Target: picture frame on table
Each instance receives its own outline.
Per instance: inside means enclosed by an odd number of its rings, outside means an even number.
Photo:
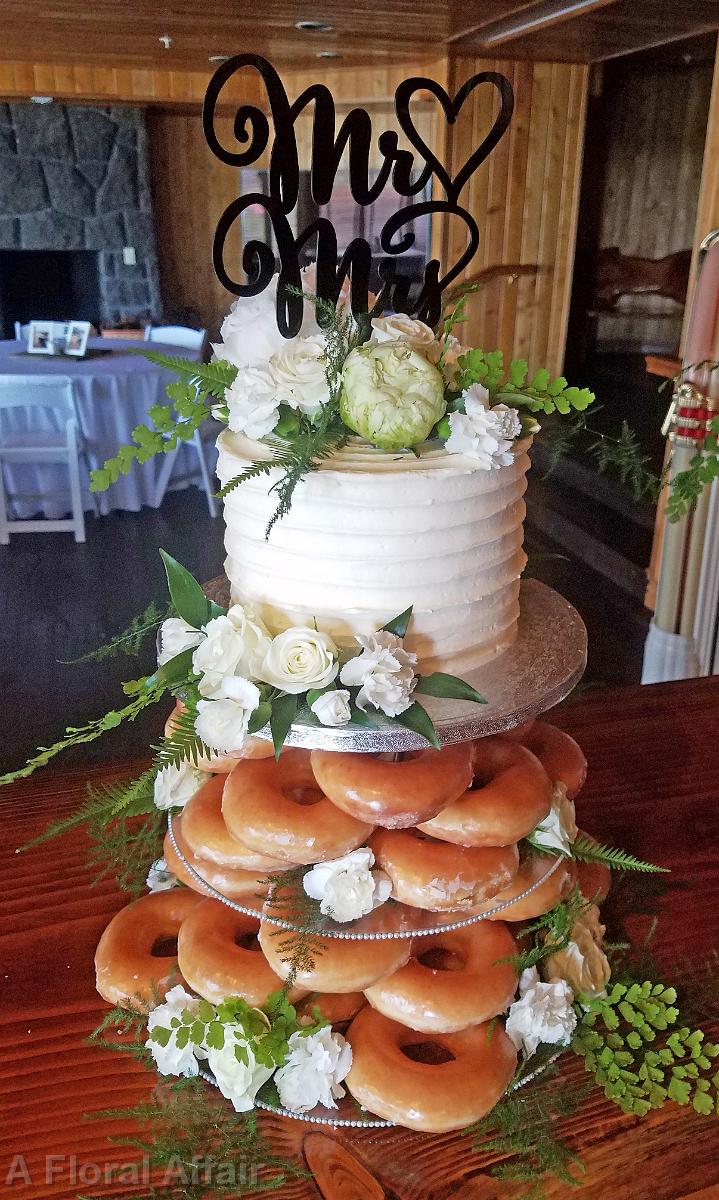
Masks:
[[[53,355],[55,351],[54,340],[54,322],[50,321],[32,320],[29,325],[27,352],[31,354],[46,355]]]
[[[86,352],[88,339],[90,334],[91,326],[90,322],[84,321],[69,321],[67,328],[66,339],[65,343],[64,354],[73,357],[84,357]]]

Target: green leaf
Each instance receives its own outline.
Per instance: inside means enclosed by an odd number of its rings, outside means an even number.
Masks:
[[[358,707],[353,699],[350,704],[351,719],[354,723],[364,727],[373,729],[377,728],[377,721],[368,713]]]
[[[435,728],[430,716],[419,703],[415,702],[406,711],[390,719],[418,733],[437,749],[441,747]]]
[[[418,693],[437,697],[469,700],[481,704],[487,703],[486,699],[472,686],[458,677],[442,672],[435,672],[425,676],[421,676],[414,690]]]
[[[275,753],[275,757],[279,758],[282,747],[296,715],[298,703],[298,695],[290,694],[282,694],[272,701],[270,725]]]
[[[270,722],[272,714],[272,707],[269,701],[262,701],[251,715],[248,724],[248,734],[253,735],[263,728]]]
[[[210,618],[210,605],[199,584],[185,568],[164,550],[160,548],[160,555],[164,563],[171,600],[179,616],[194,628],[199,630]]]
[[[168,686],[183,682],[193,675],[192,660],[195,648],[189,647],[160,666],[153,677],[150,677],[152,684],[160,684]]]
[[[405,636],[412,613],[412,605],[387,623],[382,628],[383,630],[392,633],[401,638]]]

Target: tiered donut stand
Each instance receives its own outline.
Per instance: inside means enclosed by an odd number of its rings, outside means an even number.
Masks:
[[[586,630],[577,612],[559,594],[532,579],[521,584],[521,614],[517,639],[508,651],[467,677],[469,682],[488,699],[485,705],[453,700],[423,698],[443,746],[508,731],[541,714],[566,697],[581,678],[586,664]],[[292,909],[252,895],[233,900],[205,878],[197,858],[189,859],[181,832],[181,816],[168,821],[167,843],[186,883],[238,913],[259,920],[263,933],[273,930],[347,941],[383,941],[416,939],[455,931],[503,913],[512,921],[512,908],[546,883],[565,860],[555,856],[545,872],[508,901],[485,904],[480,912],[432,912],[389,901],[365,918],[340,924],[327,917],[307,927],[307,918],[294,920]],[[322,725],[306,710],[293,725],[285,744],[306,749],[395,755],[424,748],[424,738],[410,730],[377,720],[375,728],[352,725],[333,728]],[[294,1113],[258,1098],[259,1106],[292,1118],[334,1126],[386,1126],[394,1123],[364,1111],[352,1096],[347,1093],[337,1109],[317,1108],[308,1113]]]

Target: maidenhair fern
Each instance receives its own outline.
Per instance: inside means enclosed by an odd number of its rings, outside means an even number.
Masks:
[[[706,1040],[703,1031],[679,1024],[676,989],[647,981],[640,984],[614,984],[607,995],[592,1001],[577,1028],[571,1047],[584,1059],[585,1067],[608,1097],[624,1111],[641,1116],[671,1100],[683,1105],[691,1104],[698,1113],[706,1115],[719,1111],[719,1072],[715,1061],[719,1054],[719,1046]]]

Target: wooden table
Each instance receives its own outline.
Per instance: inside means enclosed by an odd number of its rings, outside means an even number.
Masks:
[[[87,1046],[83,1040],[101,1017],[104,1007],[94,992],[92,960],[96,941],[122,899],[110,881],[92,887],[83,852],[83,836],[75,834],[20,857],[12,851],[42,828],[50,817],[72,809],[84,793],[86,772],[45,773],[0,793],[5,823],[2,852],[3,910],[0,926],[2,972],[0,1036],[3,1052],[0,1087],[4,1116],[0,1129],[0,1193],[12,1199],[73,1200],[81,1193],[117,1195],[126,1189],[94,1183],[91,1165],[132,1160],[133,1153],[108,1144],[106,1135],[127,1132],[118,1122],[83,1122],[84,1112],[134,1103],[148,1094],[147,1077],[129,1057]],[[589,779],[579,804],[580,822],[595,835],[672,868],[672,890],[662,899],[657,951],[665,964],[686,956],[701,962],[716,945],[719,922],[719,736],[719,681],[713,679],[584,693],[564,706],[555,719],[579,738],[589,758]],[[315,1180],[293,1181],[277,1193],[290,1200],[500,1200],[516,1192],[485,1174],[492,1159],[472,1152],[465,1138],[383,1130],[325,1132],[303,1123],[263,1116],[261,1122],[278,1151],[295,1155],[314,1170]],[[605,1200],[714,1200],[719,1196],[719,1123],[671,1105],[641,1122],[623,1114],[596,1092],[565,1128],[588,1167],[581,1192],[548,1182],[545,1196]],[[44,1182],[45,1155],[57,1155],[55,1180]],[[93,779],[109,779],[123,772],[110,768],[93,772]],[[637,935],[646,927],[646,916],[633,923]],[[15,1155],[15,1184],[6,1179]],[[23,1183],[22,1164],[33,1183]]]

